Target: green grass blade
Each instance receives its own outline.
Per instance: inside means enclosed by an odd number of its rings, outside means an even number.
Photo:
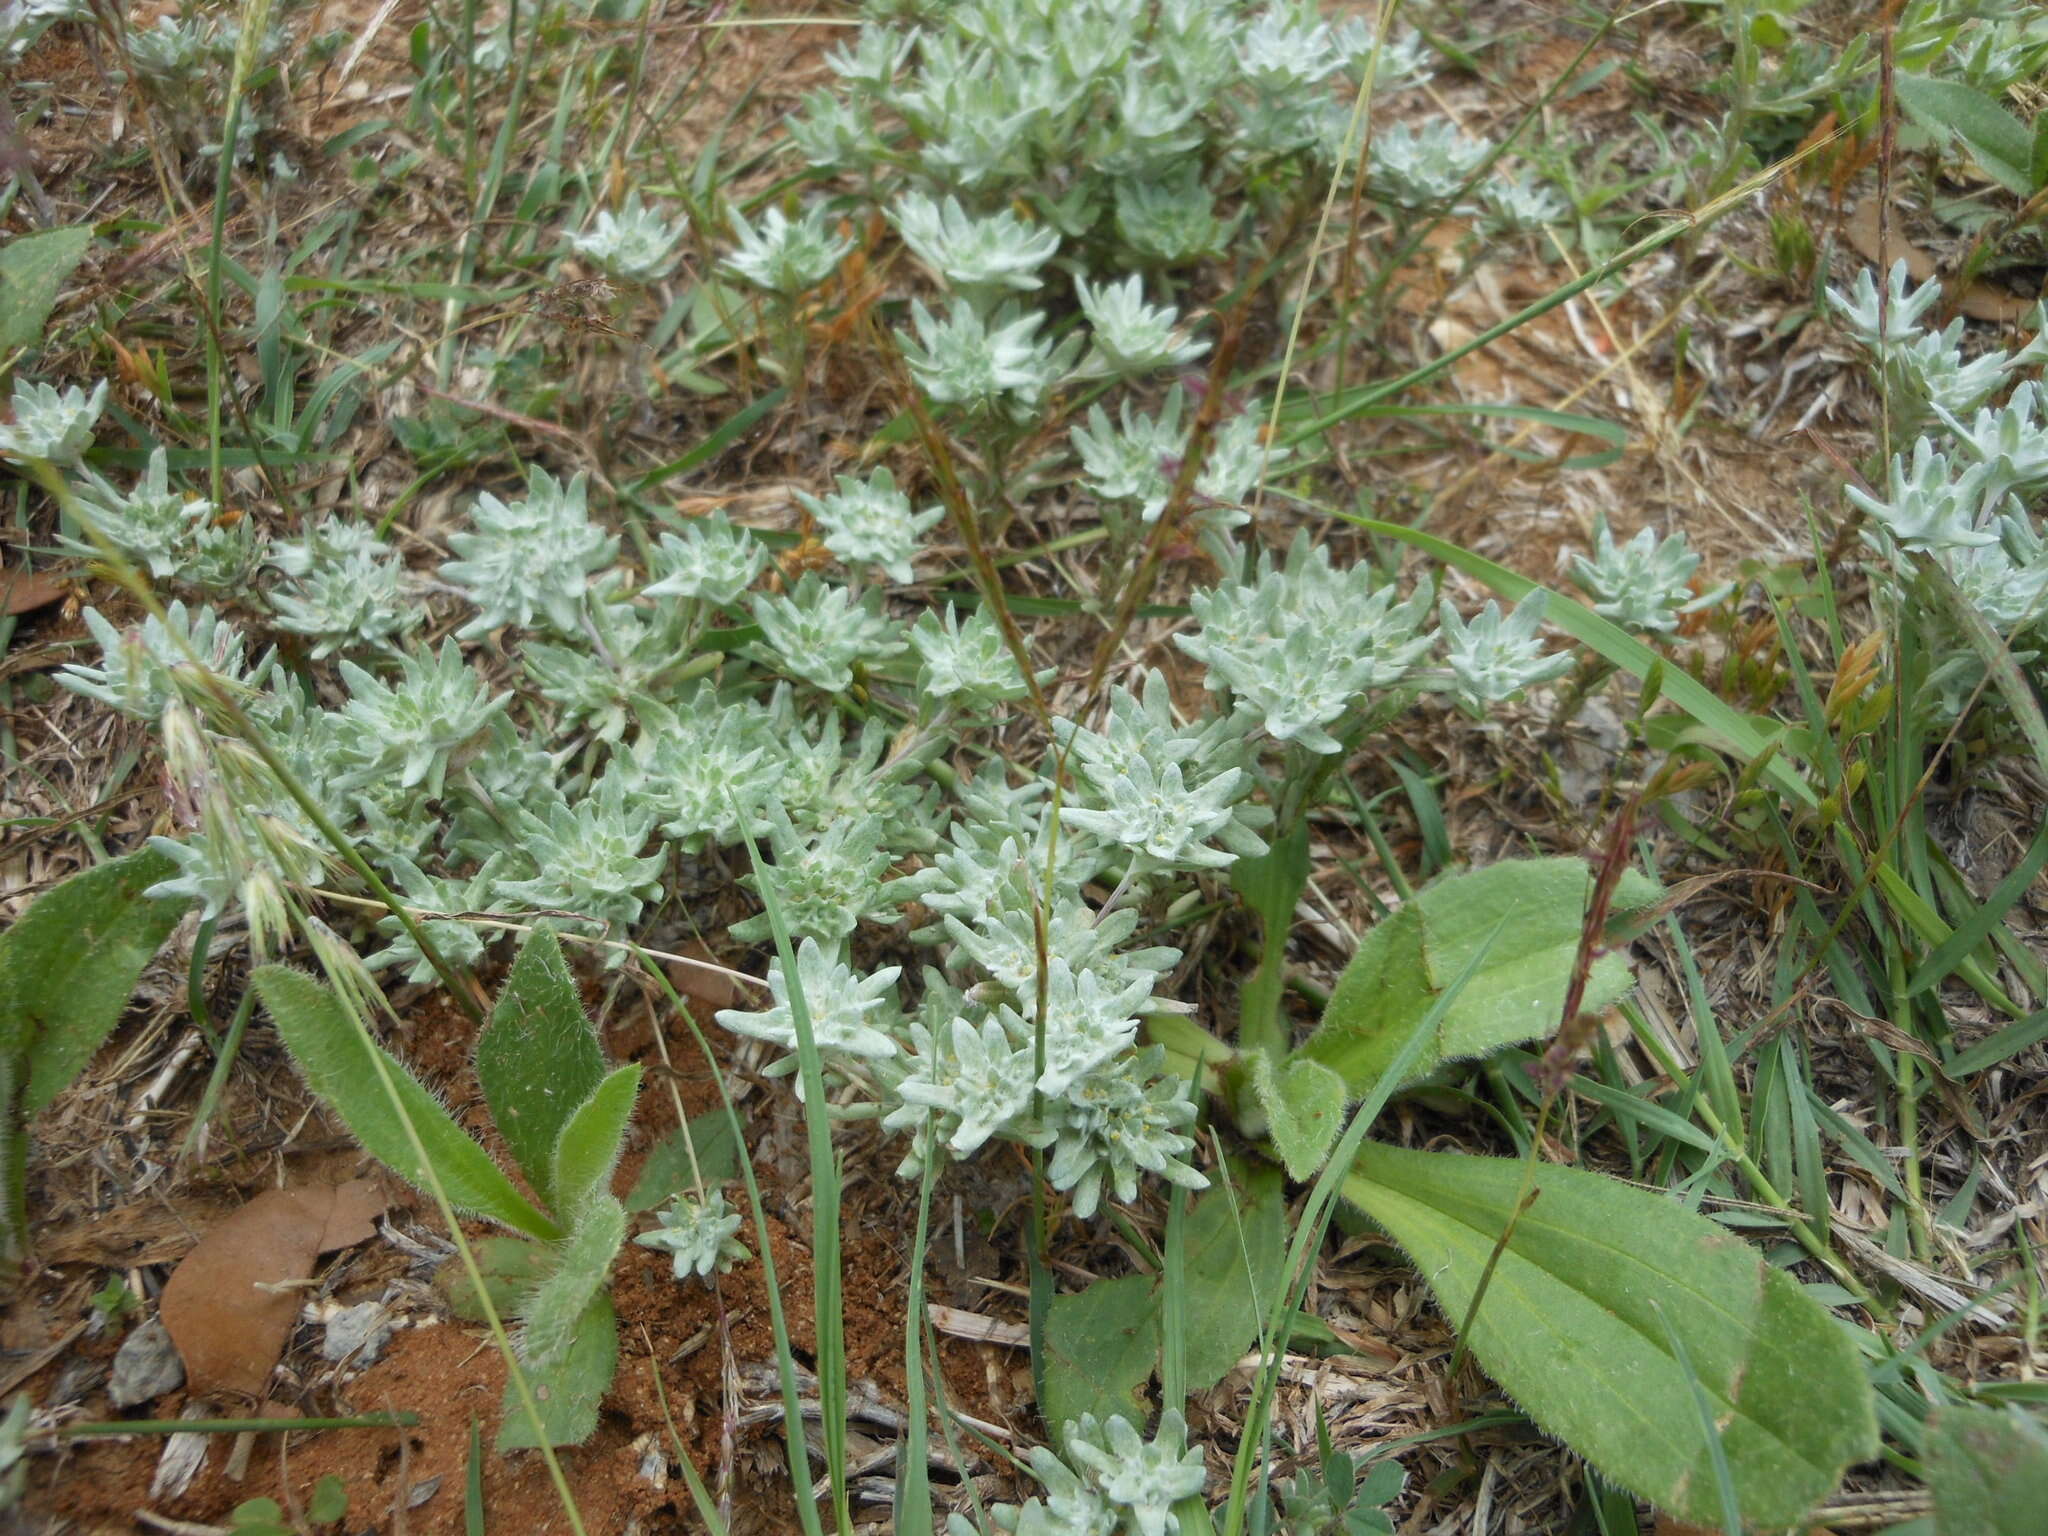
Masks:
[[[2022,858],[1984,901],[1928,954],[1908,978],[1905,991],[1908,996],[1917,995],[1944,980],[1974,953],[2031,887],[2044,868],[2048,868],[2048,821],[2044,821]]]
[[[471,1420],[465,1484],[465,1536],[487,1536],[484,1500],[483,1467],[483,1456],[480,1421],[473,1416]]]

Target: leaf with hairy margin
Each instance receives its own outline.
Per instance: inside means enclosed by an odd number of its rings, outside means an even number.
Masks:
[[[452,1118],[435,1097],[394,1058],[377,1046],[348,1014],[332,990],[312,978],[280,965],[267,965],[254,972],[250,981],[311,1090],[337,1112],[365,1149],[417,1188],[431,1187],[398,1110],[379,1076],[380,1061],[451,1205],[549,1240],[561,1235],[557,1225],[528,1202],[482,1148]]]
[[[593,1298],[604,1290],[612,1263],[624,1241],[627,1219],[623,1206],[614,1198],[605,1195],[588,1201],[568,1238],[555,1249],[553,1266],[517,1306],[523,1327],[519,1339],[522,1355],[536,1370],[550,1370],[568,1355],[580,1318]]]
[[[0,936],[0,1050],[26,1052],[27,1078],[20,1109],[24,1120],[42,1110],[75,1078],[119,1021],[141,973],[189,907],[185,901],[151,899],[144,892],[176,873],[174,861],[154,849],[146,848],[82,870],[43,894]]]
[[[1270,1058],[1260,1053],[1251,1059],[1251,1083],[1257,1103],[1266,1115],[1269,1135],[1292,1180],[1305,1183],[1318,1173],[1342,1129],[1347,1095],[1345,1083],[1333,1069],[1317,1061],[1298,1057],[1276,1070]]]
[[[552,1157],[554,1202],[558,1217],[572,1221],[578,1219],[585,1202],[603,1193],[620,1156],[624,1136],[631,1118],[642,1070],[637,1063],[623,1066],[610,1073],[565,1122]]]
[[[577,1321],[573,1337],[560,1363],[550,1369],[527,1371],[543,1432],[551,1445],[573,1445],[585,1440],[596,1430],[600,1404],[615,1374],[618,1356],[618,1322],[610,1297],[600,1291]],[[504,1392],[497,1445],[500,1452],[533,1448],[540,1443],[509,1379]]]
[[[1354,1098],[1369,1092],[1439,995],[1501,927],[1477,971],[1446,1010],[1405,1082],[1421,1078],[1447,1061],[1481,1056],[1500,1048],[1548,1035],[1558,1027],[1577,955],[1593,877],[1585,861],[1574,858],[1511,860],[1438,880],[1368,932],[1333,991],[1321,1024],[1297,1054],[1337,1070]],[[1615,1003],[1633,984],[1626,956],[1612,952],[1595,959],[1580,1009],[1596,1014]],[[1613,908],[1616,917],[1648,906],[1660,893],[1654,881],[1632,871],[1623,874]]]
[[[494,1121],[513,1157],[544,1202],[557,1205],[552,1183],[555,1150],[565,1124],[605,1078],[605,1063],[593,1029],[583,1009],[580,993],[556,935],[542,928],[529,937],[509,973],[489,1024],[476,1045],[476,1070]]]
[[[1534,1175],[1537,1197],[1517,1221],[1465,1340],[1475,1357],[1540,1426],[1572,1447],[1610,1480],[1684,1520],[1718,1526],[1721,1514],[1711,1456],[1689,1375],[1672,1353],[1665,1323],[1675,1330],[1712,1409],[1745,1522],[1770,1529],[1795,1523],[1834,1489],[1847,1465],[1875,1456],[1878,1444],[1873,1396],[1851,1334],[1786,1275],[1725,1229],[1663,1197],[1581,1170],[1543,1164]],[[1517,1204],[1525,1169],[1520,1161],[1366,1145],[1343,1183],[1344,1198],[1383,1227],[1409,1253],[1452,1323],[1463,1326],[1481,1276]]]

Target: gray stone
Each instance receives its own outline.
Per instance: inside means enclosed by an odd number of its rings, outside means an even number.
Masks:
[[[394,1323],[382,1302],[372,1301],[341,1309],[328,1318],[321,1348],[323,1357],[332,1362],[346,1362],[358,1368],[370,1366],[379,1358],[393,1331]]]
[[[110,1401],[118,1408],[126,1409],[152,1400],[181,1386],[186,1378],[182,1361],[161,1319],[153,1317],[129,1332],[114,1357],[108,1388]]]

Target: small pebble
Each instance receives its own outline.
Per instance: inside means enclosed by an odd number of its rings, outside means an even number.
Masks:
[[[393,1331],[394,1324],[382,1302],[371,1301],[340,1309],[327,1318],[321,1349],[324,1358],[333,1362],[348,1362],[355,1367],[368,1367],[379,1358]]]
[[[154,1316],[129,1332],[114,1357],[108,1389],[109,1397],[116,1408],[127,1409],[152,1400],[181,1386],[185,1378],[183,1363],[161,1319]]]

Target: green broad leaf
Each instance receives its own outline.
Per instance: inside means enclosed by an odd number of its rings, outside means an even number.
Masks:
[[[329,1524],[341,1520],[347,1512],[348,1500],[346,1485],[340,1477],[328,1473],[317,1482],[307,1507],[307,1518],[315,1524]]]
[[[1876,1455],[1878,1443],[1873,1397],[1851,1333],[1743,1240],[1670,1200],[1582,1170],[1543,1165],[1534,1173],[1535,1198],[1516,1223],[1465,1339],[1476,1358],[1538,1424],[1582,1455],[1608,1479],[1682,1519],[1718,1527],[1721,1515],[1712,1458],[1694,1388],[1705,1393],[1746,1524],[1767,1529],[1793,1525],[1836,1487],[1846,1466]],[[1411,1256],[1451,1321],[1464,1326],[1476,1290],[1521,1195],[1525,1169],[1521,1161],[1413,1151],[1365,1145],[1342,1186],[1345,1199],[1382,1226]],[[1672,1353],[1667,1322],[1682,1344],[1689,1372]]]
[[[1337,1072],[1348,1088],[1360,1094],[1383,1073],[1391,1052],[1407,1038],[1398,1021],[1420,1017],[1436,1003],[1424,947],[1424,919],[1420,894],[1367,931],[1338,982],[1316,1030],[1301,1046],[1295,1059],[1315,1060]],[[1414,1065],[1417,1075],[1434,1065],[1440,1054],[1426,1042]]]
[[[286,1523],[283,1509],[276,1500],[261,1497],[241,1502],[231,1511],[227,1530],[234,1536],[294,1536],[291,1526]]]
[[[1546,1036],[1558,1027],[1579,947],[1593,872],[1578,858],[1510,860],[1438,880],[1368,933],[1336,985],[1319,1027],[1298,1053],[1337,1071],[1353,1098],[1368,1092],[1452,979],[1460,976],[1499,926],[1500,931],[1468,984],[1444,1011],[1417,1058],[1407,1082],[1422,1077],[1446,1061],[1480,1056],[1506,1046]],[[1615,1003],[1633,983],[1625,955],[1607,954],[1593,962],[1581,1008],[1596,1014]],[[1622,914],[1648,906],[1659,893],[1655,883],[1631,871],[1621,880],[1614,906]]]
[[[2036,116],[2028,166],[2029,179],[2036,190],[2048,186],[2048,113]]]
[[[627,1220],[623,1206],[607,1194],[586,1202],[568,1239],[555,1249],[553,1266],[517,1306],[522,1324],[520,1340],[522,1357],[537,1370],[548,1370],[567,1357],[582,1315],[594,1297],[604,1291],[612,1263],[625,1239]]]
[[[606,1193],[634,1107],[642,1070],[637,1063],[620,1067],[606,1077],[564,1125],[553,1155],[552,1189],[556,1212],[561,1219],[574,1219],[591,1196]]]
[[[1938,1536],[2028,1536],[2039,1531],[2048,1502],[2048,1432],[2038,1417],[2019,1407],[1955,1406],[1944,1407],[1929,1417],[1924,1448],[1928,1479],[1934,1498],[1934,1529]]]
[[[2037,189],[2030,177],[2033,144],[2028,130],[1993,97],[1967,84],[1900,71],[1895,80],[1897,100],[1906,114],[1921,126],[1945,138],[1951,135],[1962,141],[1987,175],[2017,196],[2028,197]]]
[[[0,250],[0,354],[34,346],[38,343],[62,287],[82,259],[92,240],[92,226],[83,224],[19,237]]]
[[[1318,1172],[1342,1129],[1347,1094],[1344,1080],[1331,1068],[1318,1061],[1298,1057],[1277,1070],[1269,1057],[1259,1054],[1250,1059],[1253,1092],[1265,1116],[1269,1135],[1292,1180],[1305,1183]]]
[[[527,1238],[499,1234],[472,1243],[473,1253],[493,1310],[502,1318],[512,1316],[519,1298],[537,1285],[550,1268],[554,1258],[548,1246]],[[486,1313],[459,1257],[443,1263],[435,1272],[433,1284],[451,1310],[461,1321],[485,1323]]]
[[[1049,1307],[1045,1330],[1042,1417],[1057,1432],[1087,1411],[1102,1420],[1119,1413],[1136,1423],[1144,1420],[1136,1392],[1153,1372],[1160,1345],[1159,1315],[1152,1279],[1142,1274],[1096,1281],[1080,1293],[1055,1297]]]
[[[657,1208],[674,1195],[694,1189],[698,1176],[709,1189],[738,1176],[739,1162],[729,1117],[721,1110],[708,1112],[690,1121],[687,1138],[681,1128],[667,1136],[651,1150],[625,1202],[628,1212],[636,1214]],[[694,1170],[690,1156],[695,1153]]]
[[[119,1021],[141,973],[185,911],[185,902],[151,900],[145,892],[176,872],[172,860],[151,848],[82,870],[36,899],[0,937],[0,1291],[13,1286],[31,1247],[26,1205],[27,1122],[77,1076]]]
[[[517,1164],[545,1203],[556,1204],[552,1183],[555,1149],[567,1121],[604,1080],[606,1068],[596,1036],[583,1010],[580,993],[556,935],[542,928],[529,936],[509,974],[490,1022],[477,1045],[476,1069],[495,1124]]]
[[[560,1363],[548,1370],[527,1369],[527,1378],[536,1398],[541,1430],[550,1446],[579,1444],[596,1430],[600,1403],[615,1374],[618,1356],[617,1319],[609,1296],[600,1291],[579,1318],[572,1341]],[[507,1381],[497,1446],[501,1453],[540,1445],[513,1383]]]
[[[251,982],[311,1090],[334,1109],[365,1149],[410,1183],[422,1188],[431,1187],[410,1135],[379,1075],[382,1066],[451,1204],[540,1238],[560,1237],[559,1227],[529,1203],[485,1152],[399,1062],[372,1042],[330,989],[310,977],[280,965],[266,965],[252,975]]]
[[[1185,1245],[1186,1388],[1191,1395],[1213,1388],[1258,1340],[1258,1326],[1280,1284],[1287,1245],[1283,1220],[1284,1188],[1278,1169],[1262,1165],[1247,1172],[1235,1190],[1216,1184],[1195,1203],[1188,1214]]]
[[[155,849],[143,849],[79,872],[36,899],[0,939],[0,1050],[25,1053],[26,1085],[19,1106],[23,1120],[41,1111],[74,1079],[118,1023],[143,970],[181,918],[188,904],[149,898],[145,891],[176,874],[174,862]]]

